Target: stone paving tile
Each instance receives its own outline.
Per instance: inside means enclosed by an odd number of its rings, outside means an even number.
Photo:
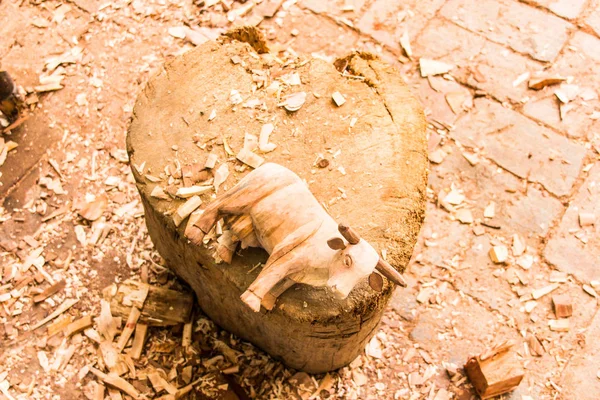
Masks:
[[[400,52],[400,47],[399,40],[405,31],[408,32],[410,38],[415,38],[425,25],[428,20],[434,16],[437,11],[443,4],[446,0],[410,0],[399,2],[382,0],[378,0],[373,2],[358,22],[356,26],[361,32],[371,36],[376,40],[395,52]]]
[[[584,99],[580,96],[570,102],[569,106],[572,107],[561,120],[558,100],[554,94],[558,86],[550,86],[538,92],[531,91],[531,98],[523,107],[523,112],[527,115],[552,127],[560,130],[573,137],[584,137],[591,140],[600,127],[600,120],[591,118],[600,108],[600,102],[597,98],[600,85],[600,77],[597,72],[600,67],[600,39],[582,32],[576,32],[569,42],[563,53],[558,58],[551,68],[551,73],[557,73],[565,77],[570,76],[574,77],[572,84],[578,86],[581,94],[594,93],[596,99]]]
[[[518,340],[518,333],[506,325],[506,318],[499,314],[488,310],[473,299],[458,292],[450,287],[443,289],[444,283],[437,282],[434,286],[440,297],[434,301],[435,305],[426,308],[422,307],[410,335],[411,339],[417,343],[424,349],[433,353],[442,359],[460,365],[464,364],[470,355],[477,354],[497,341],[498,337]],[[452,346],[439,346],[438,343],[444,340],[452,340]],[[477,335],[470,335],[469,332],[477,332]]]
[[[413,91],[419,98],[424,106],[426,115],[431,118],[449,125],[453,125],[458,117],[460,115],[468,109],[472,107],[473,101],[473,97],[471,91],[465,87],[454,81],[435,76],[424,79],[414,73],[412,77],[418,81],[413,86]],[[453,111],[446,99],[446,95],[459,95],[464,97],[462,110]]]
[[[0,57],[4,56],[9,50],[11,46],[15,44],[15,39],[28,30],[28,23],[33,17],[31,9],[21,10],[15,2],[9,2],[5,1],[0,3],[0,39]]]
[[[583,351],[579,352],[572,357],[564,371],[563,378],[561,385],[564,390],[563,394],[565,399],[592,400],[597,400],[600,393],[600,354],[600,342],[598,339],[600,336],[600,312],[597,312],[595,317],[585,335],[585,344]]]
[[[462,191],[475,219],[483,220],[483,210],[493,201],[495,205],[495,214],[494,221],[502,226],[501,231],[508,236],[518,232],[527,232],[533,239],[545,236],[553,222],[562,213],[563,207],[560,201],[531,185],[526,185],[513,175],[484,160],[473,166],[463,157],[461,150],[453,146],[444,146],[445,151],[450,153],[441,164],[433,167],[430,173],[429,183],[434,192],[438,193],[444,189],[449,189],[453,183]],[[492,228],[489,232],[496,232]]]
[[[581,281],[587,283],[592,280],[600,280],[600,201],[600,165],[596,164],[591,170],[587,178],[579,190],[563,217],[557,231],[547,244],[544,254],[547,260],[562,271],[572,274]],[[581,227],[579,223],[579,216],[581,212],[594,214],[596,218],[595,225],[591,226]],[[587,243],[583,243],[576,235],[587,239]]]
[[[529,94],[526,83],[513,87],[513,83],[522,73],[543,70],[543,64],[516,53],[500,45],[487,40],[443,19],[433,19],[427,26],[414,43],[415,56],[431,58],[456,65],[455,69],[451,71],[451,75],[455,76],[459,81],[468,85],[485,91],[502,101],[518,102]]]
[[[488,157],[510,172],[522,178],[539,183],[552,193],[558,196],[568,195],[581,169],[586,150],[584,146],[574,143],[546,128],[540,126],[534,122],[512,110],[505,108],[501,105],[488,99],[476,99],[474,110],[459,120],[456,129],[451,135],[466,146],[483,149]]]
[[[518,52],[530,55],[540,61],[552,61],[558,54],[568,38],[568,31],[572,25],[560,18],[527,5],[508,0],[479,0],[475,2],[468,0],[449,0],[441,10],[441,15],[466,28],[471,31],[480,33],[492,41],[509,46]]]
[[[460,264],[459,268],[453,275],[457,288],[479,300],[489,305],[493,309],[501,312],[505,315],[511,315],[511,310],[509,304],[516,298],[505,276],[505,272],[502,266],[493,264],[488,254],[492,246],[489,237],[485,235],[475,238]],[[492,286],[494,290],[488,290]]]
[[[428,203],[427,206],[425,222],[422,228],[420,237],[413,253],[413,259],[408,269],[416,276],[430,276],[432,273],[432,267],[448,267],[451,259],[457,254],[461,252],[461,249],[467,247],[470,239],[469,234],[471,228],[467,225],[456,223],[449,223],[450,219],[450,215],[446,212],[432,203]]]
[[[549,88],[526,103],[522,109],[524,114],[534,119],[563,132],[571,137],[593,140],[595,134],[600,131],[600,119],[591,119],[596,111],[600,109],[600,101],[596,100],[588,101],[577,101],[573,102],[574,108],[570,110],[561,118],[559,107],[559,101],[554,94],[555,88]]]
[[[569,19],[576,19],[581,13],[585,7],[587,0],[524,0],[525,3],[530,3],[534,5],[543,7],[551,11],[555,14],[562,17]]]
[[[597,3],[590,7],[593,10],[586,19],[585,22],[596,34],[596,35],[600,36],[600,8]]]
[[[341,57],[346,55],[356,48],[359,35],[348,27],[339,24],[324,16],[315,14],[297,7],[291,7],[283,19],[283,24],[280,28],[273,19],[265,20],[260,27],[266,30],[268,38],[278,43],[272,46],[276,49],[279,45],[283,50],[291,46],[295,51],[307,54],[317,53],[322,56],[334,60],[334,56]],[[291,34],[293,29],[297,30],[296,37]],[[319,26],[318,31],[308,27]],[[301,29],[304,25],[307,29]]]

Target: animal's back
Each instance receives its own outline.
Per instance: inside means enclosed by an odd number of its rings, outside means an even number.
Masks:
[[[257,238],[266,251],[271,253],[274,247],[284,238],[306,224],[324,222],[331,218],[319,203],[302,180],[294,173],[288,169],[276,164],[265,164],[252,173],[261,172],[260,177],[269,188],[276,188],[250,208],[250,213]],[[264,167],[268,167],[268,169],[261,171]],[[280,181],[278,185],[273,180]]]

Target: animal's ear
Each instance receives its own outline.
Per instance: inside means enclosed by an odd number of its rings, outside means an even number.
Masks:
[[[330,248],[334,250],[342,250],[346,248],[346,245],[342,239],[338,237],[335,237],[328,240],[327,243]]]
[[[368,282],[371,288],[377,292],[381,292],[383,287],[383,280],[382,276],[375,272],[374,272],[372,273],[371,273],[368,279]]]

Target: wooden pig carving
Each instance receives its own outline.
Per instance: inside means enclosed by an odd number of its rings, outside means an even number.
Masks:
[[[271,255],[257,278],[240,297],[253,311],[260,311],[261,304],[270,310],[278,296],[295,283],[303,283],[315,286],[328,286],[340,298],[346,298],[357,283],[377,270],[396,284],[407,286],[403,278],[392,266],[382,259],[371,245],[361,238],[349,227],[337,224],[318,202],[301,179],[290,170],[277,164],[267,163],[252,171],[235,186],[212,202],[195,224],[197,233],[189,237],[195,244],[200,244],[204,235],[208,233],[220,218],[224,217],[235,239],[242,243],[242,247],[261,246]]]

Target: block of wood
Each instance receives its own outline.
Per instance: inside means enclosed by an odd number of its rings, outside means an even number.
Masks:
[[[119,316],[125,319],[129,317],[133,306],[137,307],[141,312],[139,319],[141,323],[151,326],[164,326],[175,325],[188,322],[194,302],[193,294],[188,292],[187,293],[166,289],[156,286],[130,280],[127,280],[119,285],[111,285],[103,290],[103,297],[110,302],[111,311],[114,316]]]
[[[347,299],[339,299],[327,288],[296,285],[279,295],[272,309],[254,312],[239,298],[257,277],[268,255],[264,250],[250,246],[236,250],[229,264],[215,259],[215,253],[223,257],[228,243],[226,233],[215,229],[202,238],[187,227],[189,220],[208,207],[216,196],[226,193],[258,164],[246,157],[235,158],[245,147],[268,163],[280,164],[310,183],[311,192],[339,222],[347,221],[380,253],[385,250],[386,261],[400,273],[408,264],[424,217],[428,163],[425,119],[421,105],[394,69],[373,55],[355,52],[332,64],[320,59],[310,59],[281,71],[266,53],[267,47],[253,27],[243,27],[216,42],[207,42],[168,62],[158,75],[154,76],[137,99],[127,138],[127,147],[135,180],[144,208],[149,235],[169,268],[192,287],[203,311],[219,326],[256,345],[291,367],[316,374],[343,367],[355,359],[373,335],[395,286],[386,279],[379,293],[370,287],[367,278],[357,284]],[[196,194],[203,200],[178,213],[186,200],[170,194],[185,186],[180,171],[196,163],[208,166],[204,171],[213,177],[214,190]],[[247,134],[259,136],[267,120],[276,122],[268,138],[270,152],[262,150],[247,140]],[[332,92],[343,93],[347,102],[339,108],[331,99]],[[156,185],[166,189],[169,199],[151,195]],[[329,168],[319,168],[315,163],[321,157],[330,159]],[[283,83],[291,73],[298,76],[293,85]],[[189,178],[188,185],[209,185]],[[147,179],[148,170],[161,181]],[[351,120],[343,117],[348,115],[358,116]],[[145,321],[142,308],[140,321]]]
[[[524,372],[515,355],[510,349],[510,346],[501,346],[482,355],[469,358],[464,367],[467,375],[478,395],[483,399],[487,399],[514,390],[520,383],[524,376]]]
[[[556,295],[552,297],[555,314],[557,318],[563,318],[570,317],[573,313],[573,309],[572,302],[570,296],[566,295]]]

